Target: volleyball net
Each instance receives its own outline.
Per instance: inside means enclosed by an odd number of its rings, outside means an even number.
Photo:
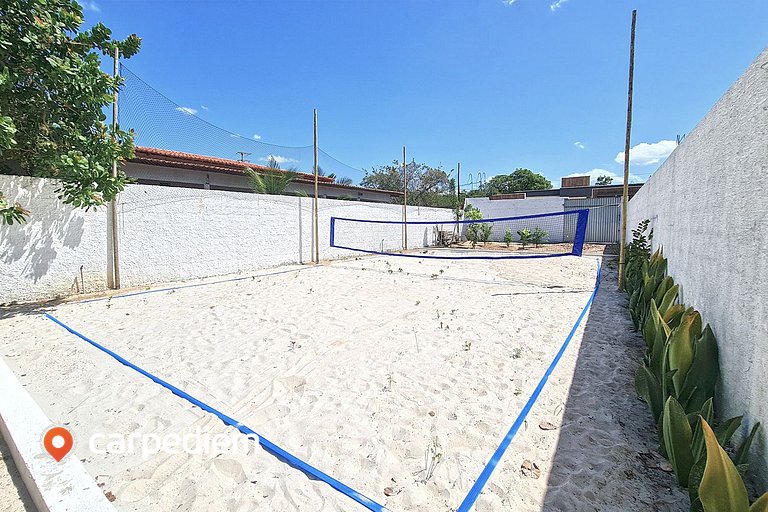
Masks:
[[[511,217],[492,218],[475,220],[405,221],[360,219],[337,217],[331,217],[330,247],[365,253],[409,257],[443,259],[504,259],[549,257],[573,255],[580,256],[583,250],[589,209]]]

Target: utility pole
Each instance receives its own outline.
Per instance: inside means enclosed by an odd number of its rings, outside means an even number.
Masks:
[[[407,229],[407,182],[408,184],[407,175],[406,148],[405,144],[403,147],[403,187],[404,193],[403,216],[403,244],[404,250],[408,250]]]
[[[319,263],[319,191],[319,187],[318,183],[319,179],[318,154],[318,139],[317,116],[317,109],[314,109],[314,134],[313,138],[314,142],[314,202],[313,206],[314,224],[314,237],[315,241],[314,254],[314,259],[315,263]]]
[[[628,186],[630,154],[630,146],[632,115],[633,86],[635,41],[636,15],[637,11],[633,9],[632,14],[628,87],[628,95],[627,118],[624,159],[622,210],[620,244],[618,272],[619,272],[618,283],[619,289],[624,290],[625,278],[624,274],[626,261],[626,252],[625,247],[627,231],[628,199]]]
[[[108,272],[107,279],[109,288],[118,289],[121,287],[120,280],[119,257],[119,238],[117,208],[117,195],[109,204],[108,211]],[[118,90],[116,87],[113,97],[112,120],[112,129],[113,139],[116,140],[116,134],[118,123]],[[113,56],[113,75],[116,79],[119,75],[119,48],[115,45]],[[112,160],[111,178],[117,178],[118,174],[117,164],[118,166],[117,158]]]
[[[457,164],[457,201],[461,200],[460,199],[460,186],[461,188],[460,182],[460,178],[461,166],[460,162],[458,163]]]
[[[463,207],[460,200],[461,194],[460,190],[461,184],[461,164],[459,161],[457,164],[457,194],[456,198],[457,202],[457,208],[454,214],[456,218],[456,223],[454,227],[454,232],[453,237],[457,244],[460,240],[460,236],[461,232],[459,225],[460,217],[461,216],[460,211]]]

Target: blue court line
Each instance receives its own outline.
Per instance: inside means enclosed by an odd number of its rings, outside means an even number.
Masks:
[[[338,491],[364,506],[368,509],[375,512],[383,512],[388,509],[330,476],[296,457],[277,445],[268,440],[238,421],[226,415],[178,388],[146,371],[117,354],[75,330],[53,316],[45,312],[46,317],[66,330],[107,354],[124,365],[129,367],[203,410],[216,416],[227,425],[235,428],[250,438],[256,438],[260,446],[284,462],[308,475],[326,483]]]
[[[536,401],[553,371],[561,358],[591,305],[599,288],[601,269],[600,259],[598,259],[598,265],[596,281],[593,292],[558,352],[542,377],[539,383],[500,444],[463,501],[456,512],[468,512],[473,506],[496,467]]]
[[[286,270],[264,274],[256,274],[240,277],[208,282],[183,285],[178,286],[147,290],[91,299],[87,299],[74,302],[81,304],[101,301],[113,299],[130,297],[173,290],[198,287],[210,285],[234,282],[251,279],[258,277],[272,276],[282,274],[302,271],[318,267],[315,266],[308,266],[302,268]]]

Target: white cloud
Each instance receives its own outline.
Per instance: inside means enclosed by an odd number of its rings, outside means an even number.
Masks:
[[[278,164],[289,163],[294,163],[299,161],[297,160],[277,155],[267,155],[269,156],[259,158],[260,161],[268,162],[270,159],[274,159]]]
[[[517,1],[515,0],[501,0],[502,3],[506,5],[511,5],[515,3]]]
[[[556,0],[550,4],[550,9],[553,13],[569,0]]]
[[[254,134],[253,137],[254,140],[260,140],[262,137],[258,134]]]
[[[242,135],[231,133],[233,134],[230,134],[231,137],[236,138],[240,138],[241,136]]]
[[[598,177],[603,176],[608,176],[614,179],[613,180],[612,185],[618,185],[623,183],[623,177],[609,170],[600,168],[593,168],[592,170],[572,173],[564,177],[590,176],[590,184],[595,185]],[[638,176],[630,174],[629,179],[629,183],[640,183],[644,181]]]
[[[630,163],[638,165],[651,165],[658,164],[664,160],[670,155],[677,145],[676,141],[670,140],[662,140],[655,143],[641,143],[636,145],[630,149]],[[622,164],[624,163],[624,151],[617,153],[615,161]]]
[[[579,149],[585,149],[585,145],[581,142],[579,141],[577,141],[573,143],[574,146]]]
[[[193,115],[199,112],[195,109],[190,107],[185,107],[181,106],[176,108],[176,110],[181,112],[187,115]]]
[[[92,1],[83,1],[82,4],[83,9],[87,11],[100,12],[101,10],[99,5]]]
[[[200,106],[202,110],[208,111],[210,109],[207,106],[203,105]]]

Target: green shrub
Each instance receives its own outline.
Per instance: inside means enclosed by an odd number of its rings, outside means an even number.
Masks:
[[[510,245],[513,241],[514,240],[512,231],[508,228],[505,233],[504,240],[509,249]]]
[[[492,233],[492,229],[493,225],[492,223],[486,223],[488,222],[480,224],[479,237],[479,241],[483,242],[484,246],[489,240]]]
[[[539,247],[543,243],[548,240],[548,233],[538,227],[536,227],[531,234],[531,241],[535,247]]]
[[[520,239],[523,249],[528,245],[532,243],[533,233],[527,228],[516,231]]]
[[[485,223],[470,223],[467,228],[467,238],[472,244],[473,249],[479,241],[483,241],[484,232],[483,227]],[[482,220],[482,213],[470,204],[467,204],[464,210],[464,217],[468,220]],[[491,236],[489,232],[487,236]]]
[[[677,303],[679,287],[667,273],[667,261],[660,249],[651,256],[649,242],[651,235],[644,237],[649,221],[643,221],[633,233],[633,240],[627,251],[626,279],[630,314],[636,328],[641,330],[646,347],[643,363],[636,373],[635,382],[636,392],[648,405],[659,430],[660,453],[669,460],[680,485],[688,488],[691,501],[691,510],[695,512],[768,512],[768,493],[750,507],[739,487],[743,487],[740,474],[747,469],[747,455],[760,423],[755,424],[750,434],[729,457],[724,450],[741,424],[742,416],[718,422],[714,414],[715,387],[719,376],[719,359],[717,341],[709,325],[702,327],[702,316],[693,308]]]

